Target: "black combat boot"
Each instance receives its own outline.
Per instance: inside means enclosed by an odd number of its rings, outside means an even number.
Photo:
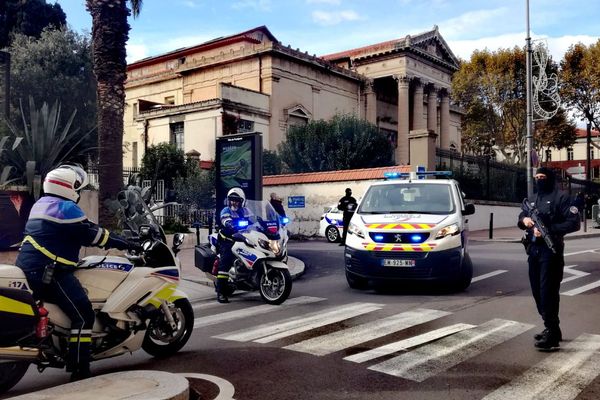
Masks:
[[[220,303],[229,303],[228,297],[221,293],[217,293],[217,301]]]
[[[547,328],[546,327],[543,331],[534,335],[534,339],[537,341],[541,340],[546,333],[547,333],[549,329]],[[559,341],[563,341],[562,337],[562,333],[560,329],[561,328],[556,328],[556,330],[558,334],[558,339]]]
[[[556,329],[548,329],[543,332],[541,339],[535,342],[535,347],[541,350],[554,350],[559,348],[560,344],[559,345],[561,335],[560,330]]]
[[[74,382],[89,378],[92,376],[89,366],[90,365],[81,365],[73,372],[72,373],[70,378],[70,382]]]

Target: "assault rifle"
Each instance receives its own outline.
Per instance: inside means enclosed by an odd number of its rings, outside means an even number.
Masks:
[[[556,253],[555,245],[549,233],[548,229],[543,222],[542,218],[537,208],[534,203],[530,203],[527,199],[524,199],[523,204],[523,209],[527,212],[529,217],[533,220],[534,224],[534,228],[537,228],[545,242],[548,248],[554,253]]]

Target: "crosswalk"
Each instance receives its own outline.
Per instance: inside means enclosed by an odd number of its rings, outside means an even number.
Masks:
[[[251,342],[258,346],[279,341],[285,350],[322,357],[340,352],[340,362],[351,363],[368,370],[416,382],[423,382],[512,339],[533,329],[534,325],[512,320],[493,318],[476,325],[462,322],[444,324],[443,318],[451,316],[452,312],[423,308],[417,308],[390,315],[382,303],[360,302],[330,306],[325,298],[302,296],[288,299],[283,305],[276,306],[261,304],[225,312],[220,308],[200,304],[194,305],[198,316],[195,320],[195,329],[210,327],[245,318],[248,322],[260,315],[265,323],[251,323],[243,329],[218,333],[211,337],[221,340],[237,342]],[[484,400],[509,399],[548,399],[572,400],[600,374],[600,335],[585,333],[574,339],[563,343],[559,352],[552,353],[524,373],[488,394]],[[292,310],[296,316],[280,318],[282,310]],[[386,344],[370,347],[371,342]],[[410,336],[399,334],[408,331],[412,332]],[[397,336],[402,340],[385,340]]]

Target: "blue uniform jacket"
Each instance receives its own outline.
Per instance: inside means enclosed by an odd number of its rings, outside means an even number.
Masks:
[[[85,214],[77,204],[72,201],[52,196],[44,196],[37,201],[31,210],[30,215],[25,227],[24,239],[15,264],[25,271],[42,271],[46,265],[55,262],[59,265],[76,266],[79,258],[79,253],[82,246],[94,246],[108,248],[114,247],[121,249],[127,249],[127,241],[88,220]]]

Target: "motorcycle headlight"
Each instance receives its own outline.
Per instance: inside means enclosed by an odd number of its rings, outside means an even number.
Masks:
[[[270,240],[270,248],[273,253],[275,253],[275,255],[279,255],[282,249],[278,240]]]
[[[353,223],[350,223],[348,229],[348,233],[353,234],[363,239],[365,238],[365,235],[362,229],[357,225]]]
[[[451,224],[439,230],[435,237],[435,239],[440,239],[448,236],[452,236],[456,235],[460,233],[460,229],[458,225],[459,224]]]
[[[258,244],[259,242],[260,247],[266,250],[270,250],[270,241],[262,239],[258,239]]]

